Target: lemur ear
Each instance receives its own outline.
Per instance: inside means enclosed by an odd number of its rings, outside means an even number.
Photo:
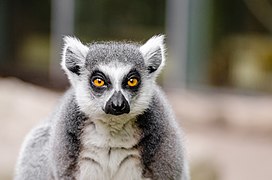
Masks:
[[[78,39],[74,37],[73,37],[68,36],[64,37],[64,46],[62,54],[62,64],[61,62],[62,67],[66,72],[68,75],[72,73],[78,75],[80,75],[80,68],[83,67],[89,48],[81,43]]]
[[[154,73],[158,74],[164,65],[165,63],[165,50],[164,39],[165,39],[164,35],[157,35],[159,36],[154,36],[148,40],[145,44],[140,47],[140,51],[142,54],[146,64],[148,68],[149,73]]]

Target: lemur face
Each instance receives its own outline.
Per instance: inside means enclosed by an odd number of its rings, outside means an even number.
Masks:
[[[88,115],[97,118],[110,117],[135,116],[142,113],[147,108],[151,100],[156,76],[164,63],[163,48],[163,37],[161,36],[151,38],[143,47],[136,44],[115,42],[98,43],[92,44],[89,47],[82,44],[76,38],[65,38],[66,45],[64,49],[62,65],[68,76],[75,90],[77,101],[80,109]]]
[[[136,103],[134,102],[137,98],[138,93],[141,88],[141,83],[142,79],[141,78],[140,71],[136,68],[132,66],[126,65],[119,63],[119,68],[116,63],[111,63],[107,65],[100,65],[94,69],[91,73],[90,78],[90,89],[92,94],[97,101],[103,101],[99,104],[103,104],[101,108],[106,114],[119,115],[130,112],[130,105]]]

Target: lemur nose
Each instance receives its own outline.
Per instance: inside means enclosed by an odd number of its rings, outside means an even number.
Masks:
[[[125,102],[124,101],[120,101],[116,100],[118,101],[112,101],[111,107],[112,105],[113,110],[118,111],[122,111],[125,107]]]
[[[105,113],[115,115],[120,115],[125,113],[129,113],[130,111],[130,107],[127,101],[123,95],[119,90],[118,92],[114,92],[114,93],[111,98],[110,98],[106,104],[105,109]]]

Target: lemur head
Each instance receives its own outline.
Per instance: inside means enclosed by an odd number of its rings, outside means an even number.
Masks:
[[[76,99],[81,110],[89,116],[98,118],[109,117],[135,116],[142,113],[148,106],[151,100],[155,84],[155,80],[164,65],[165,58],[164,55],[164,36],[154,36],[142,45],[132,43],[116,42],[109,42],[93,43],[87,46],[83,44],[77,39],[73,37],[64,37],[65,46],[64,46],[61,66],[65,71],[76,93]]]

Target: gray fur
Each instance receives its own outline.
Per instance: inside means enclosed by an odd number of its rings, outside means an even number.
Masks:
[[[155,83],[156,74],[158,74],[164,63],[162,44],[157,45],[160,41],[159,37],[153,37],[153,40],[143,48],[139,44],[119,42],[104,42],[91,44],[87,47],[79,41],[75,39],[67,38],[63,54],[63,59],[62,66],[71,81],[72,86],[65,94],[60,102],[58,107],[48,120],[45,121],[29,133],[24,143],[18,160],[16,169],[15,180],[60,179],[77,179],[79,170],[79,164],[82,159],[81,154],[85,147],[82,139],[87,127],[92,126],[100,121],[107,125],[109,131],[116,130],[116,122],[122,125],[119,127],[125,127],[130,120],[139,136],[135,145],[132,147],[127,146],[109,147],[109,156],[112,149],[120,149],[125,148],[129,150],[137,149],[140,153],[140,159],[142,171],[142,178],[148,178],[156,180],[189,180],[187,162],[182,141],[182,136],[170,107],[163,93]],[[105,66],[124,67],[128,70],[135,70],[140,76],[141,81],[137,90],[132,90],[124,88],[122,92],[129,102],[131,110],[130,113],[117,116],[105,114],[103,107],[108,98],[114,90],[114,86],[109,84],[105,90],[97,92],[89,86],[92,73],[100,68]],[[120,128],[116,134],[125,134],[126,129]],[[132,157],[137,159],[137,156],[131,155],[124,158],[126,160]],[[96,147],[101,149],[105,150],[105,147]],[[122,141],[126,143],[126,136]],[[114,135],[109,138],[114,138]]]
[[[181,143],[180,134],[176,132],[178,131],[176,123],[173,116],[172,112],[165,110],[170,108],[162,92],[158,86],[157,89],[153,97],[149,107],[142,115],[138,116],[137,123],[138,121],[139,126],[143,131],[143,136],[139,144],[139,145],[142,150],[142,158],[145,169],[145,176],[155,179],[180,179],[185,180],[189,179],[188,176],[186,160],[185,153]]]
[[[62,99],[58,108],[52,116],[51,119],[44,122],[39,126],[31,131],[26,140],[17,163],[17,167],[15,177],[15,179],[21,180],[54,179],[75,179],[73,174],[76,169],[76,163],[80,148],[80,140],[79,140],[81,129],[86,118],[84,114],[78,110],[74,97],[73,89],[69,89]]]

